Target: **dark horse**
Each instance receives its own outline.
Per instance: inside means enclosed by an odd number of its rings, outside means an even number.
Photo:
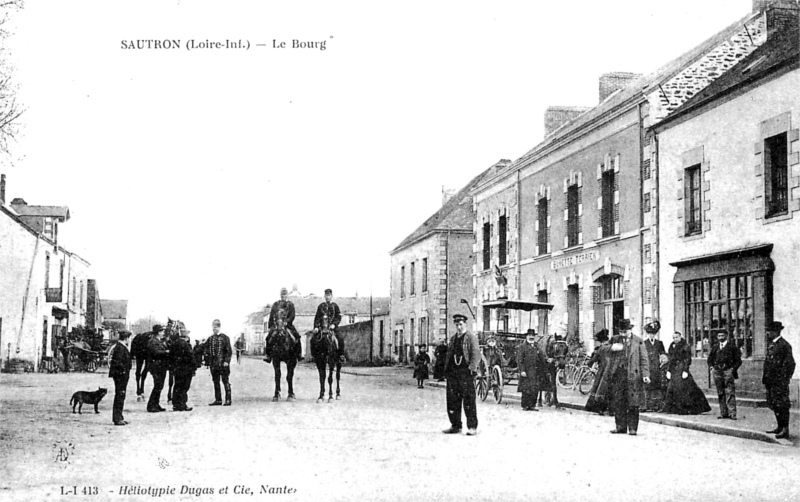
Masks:
[[[165,329],[167,350],[169,350],[178,337],[188,332],[184,323],[178,320],[173,320],[168,318],[168,322]],[[173,364],[171,358],[168,365],[168,371],[169,375],[168,380],[168,388],[167,399],[168,403],[172,401],[174,381]]]
[[[557,397],[557,390],[558,386],[557,377],[558,371],[565,368],[566,364],[566,358],[569,352],[568,344],[562,339],[554,337],[548,340],[545,351],[546,357],[548,361],[545,366],[546,372],[547,389],[541,389],[538,398],[539,406],[542,406],[542,394],[544,394],[547,406],[551,406],[555,405],[556,409],[562,408]]]
[[[284,319],[280,317],[276,320],[275,327],[270,331],[269,337],[267,357],[263,360],[266,362],[272,362],[275,376],[275,389],[272,401],[279,401],[281,396],[281,362],[285,362],[287,369],[286,381],[288,388],[288,392],[287,401],[293,401],[295,397],[293,390],[293,381],[294,371],[298,361],[297,361],[295,348],[298,341],[296,341],[290,330],[286,328]]]
[[[317,402],[323,402],[325,391],[326,364],[328,368],[328,402],[333,401],[333,371],[336,370],[336,399],[340,400],[340,388],[339,386],[342,363],[338,355],[338,343],[335,334],[328,327],[328,323],[327,316],[325,316],[323,328],[315,333],[311,340],[311,353],[317,367],[319,373],[320,387],[320,393]]]

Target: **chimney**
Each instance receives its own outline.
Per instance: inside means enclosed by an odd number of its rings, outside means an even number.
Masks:
[[[6,175],[4,174],[0,174],[0,205],[5,205],[5,201],[6,181]]]
[[[443,206],[457,193],[457,189],[446,189],[445,186],[442,186],[442,206]]]
[[[641,74],[625,72],[612,72],[601,75],[599,79],[599,102],[601,103],[617,90],[623,89],[642,76]]]
[[[770,39],[778,33],[783,32],[798,31],[798,13],[800,13],[800,6],[796,0],[753,0],[753,12],[759,12],[764,11],[766,15],[767,33],[767,38]]]
[[[591,109],[590,107],[558,106],[550,106],[545,111],[544,121],[545,131],[545,137],[549,136],[556,130],[568,122],[572,121],[580,115]]]
[[[753,0],[752,5],[752,12],[755,13],[760,12],[765,10],[771,6],[777,6],[787,8],[797,7],[797,0]]]

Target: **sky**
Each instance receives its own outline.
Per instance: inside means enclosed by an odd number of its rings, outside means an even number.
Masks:
[[[518,2],[422,1],[384,2],[131,1],[37,0],[12,16],[8,48],[24,113],[9,155],[0,155],[0,170],[8,176],[7,201],[20,196],[30,204],[69,206],[71,219],[59,227],[61,244],[89,261],[103,299],[129,299],[129,322],[145,316],[181,318],[191,330],[208,331],[214,317],[235,334],[248,313],[278,299],[280,287],[296,285],[302,294],[320,294],[330,286],[336,296],[389,296],[390,251],[441,206],[442,188],[458,188],[500,159],[517,159],[543,139],[543,112],[550,105],[594,106],[598,101],[598,76],[611,71],[651,72],[751,12],[751,0],[723,0]],[[124,49],[122,41],[180,40],[179,50]],[[191,40],[249,43],[249,49],[186,49]],[[311,48],[292,48],[293,40],[317,43]]]

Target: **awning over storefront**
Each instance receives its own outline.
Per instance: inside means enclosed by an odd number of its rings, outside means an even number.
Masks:
[[[531,302],[519,300],[513,300],[502,299],[484,302],[483,302],[482,306],[488,308],[503,308],[507,309],[528,311],[529,312],[535,310],[551,310],[555,307],[552,304],[541,302]]]
[[[756,272],[775,271],[775,265],[769,256],[773,248],[772,244],[757,246],[744,248],[701,256],[674,262],[669,264],[678,268],[672,282],[678,283],[714,277],[752,273]]]
[[[53,306],[52,309],[52,315],[57,319],[64,319],[68,318],[69,314],[68,310],[59,308],[60,307]]]

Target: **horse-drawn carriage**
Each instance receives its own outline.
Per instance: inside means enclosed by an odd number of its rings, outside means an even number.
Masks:
[[[69,364],[69,371],[76,371],[95,372],[101,366],[108,364],[108,342],[105,342],[100,345],[93,348],[86,341],[80,340],[76,340],[65,347]]]
[[[500,317],[498,316],[496,331],[481,333],[481,359],[475,381],[476,392],[481,400],[486,400],[490,390],[497,404],[501,404],[503,397],[503,389],[505,385],[518,382],[519,376],[516,358],[516,353],[519,346],[526,339],[526,334],[504,331],[500,330]],[[529,313],[529,327],[531,326],[534,310],[553,310],[553,305],[548,303],[517,300],[500,299],[484,302],[482,307],[492,309],[500,309],[525,311]]]

